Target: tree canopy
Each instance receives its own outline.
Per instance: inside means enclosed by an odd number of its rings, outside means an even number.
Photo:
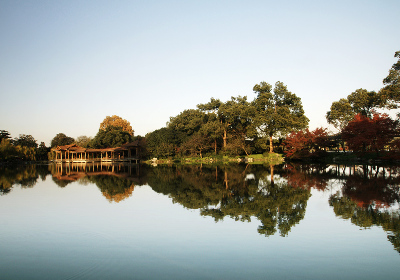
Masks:
[[[272,93],[272,86],[266,82],[262,82],[253,86],[253,91],[257,93],[257,97],[253,102],[256,111],[254,119],[254,124],[260,134],[261,133],[270,139],[270,152],[273,152],[273,146],[272,141],[274,136],[283,136],[293,131],[297,131],[306,128],[308,125],[309,119],[305,116],[301,101],[301,99],[287,89],[286,85],[278,81],[275,85]]]
[[[31,135],[20,134],[18,138],[16,138],[13,140],[13,144],[16,146],[21,146],[28,147],[37,148],[38,144],[37,143],[33,136]]]
[[[88,136],[83,135],[78,137],[77,137],[75,141],[76,144],[81,147],[87,148],[89,145],[92,139],[92,137],[88,137]]]
[[[394,57],[398,57],[398,61],[392,65],[388,75],[383,81],[384,87],[378,92],[365,90],[361,88],[356,90],[347,96],[347,98],[343,98],[338,101],[333,102],[329,111],[327,112],[326,117],[328,123],[341,130],[358,114],[371,118],[378,108],[382,108],[391,109],[395,109],[399,108],[400,96],[400,51],[396,51]]]
[[[96,135],[91,141],[88,145],[89,147],[94,148],[102,148],[119,147],[126,143],[132,142],[132,135],[128,132],[123,130],[123,128],[118,126],[108,126],[105,130],[99,129],[98,133]]]
[[[384,87],[380,90],[380,94],[382,95],[382,99],[384,100],[387,107],[392,108],[399,108],[398,104],[400,101],[400,51],[396,51],[394,57],[398,57],[398,61],[392,65],[392,66],[387,77],[383,80]]]
[[[100,129],[102,130],[106,130],[109,126],[121,127],[123,131],[125,131],[129,133],[132,137],[134,134],[134,129],[133,131],[131,124],[130,126],[130,122],[116,115],[112,115],[114,116],[107,116],[100,125]]]
[[[51,148],[59,146],[67,145],[71,144],[75,142],[74,138],[68,136],[63,133],[59,133],[52,139],[51,144]]]
[[[395,136],[399,135],[399,120],[392,120],[387,114],[379,114],[375,113],[371,119],[361,114],[357,114],[353,120],[343,129],[342,134],[343,139],[346,141],[350,149],[361,152],[372,151],[378,152],[383,150]]]
[[[347,98],[343,98],[338,101],[332,103],[330,110],[327,112],[326,117],[328,123],[341,130],[354,118],[356,114],[360,114],[367,117],[371,117],[376,109],[383,107],[385,103],[384,102],[380,94],[373,91],[369,91],[365,89],[360,88],[348,95]]]
[[[0,142],[4,139],[10,139],[11,137],[9,132],[5,130],[0,130]]]

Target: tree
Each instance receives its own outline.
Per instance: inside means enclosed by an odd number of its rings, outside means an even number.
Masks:
[[[269,137],[270,145],[270,152],[273,153],[273,137],[286,135],[289,132],[303,129],[308,126],[309,119],[305,116],[301,101],[301,99],[294,94],[288,91],[286,86],[281,82],[277,81],[272,94],[272,86],[266,82],[262,82],[253,86],[253,91],[257,93],[257,98],[252,102],[256,110],[254,120],[254,124],[257,129],[259,134],[263,137]]]
[[[128,132],[123,130],[123,128],[118,126],[108,126],[105,130],[99,129],[98,133],[96,135],[89,144],[88,146],[92,148],[104,148],[119,147],[124,144],[127,143],[132,142],[132,135]]]
[[[9,132],[5,130],[0,130],[0,142],[4,139],[10,139],[11,137]]]
[[[191,109],[187,109],[189,110],[185,110],[175,117],[171,117],[169,122],[167,123],[167,127],[173,130],[176,134],[179,145],[185,141],[189,137],[200,130],[202,126],[206,121],[206,117],[207,117],[205,113],[199,110]]]
[[[400,51],[396,51],[394,57],[398,57],[398,61],[394,64],[392,66],[387,77],[383,80],[384,87],[380,90],[380,94],[382,95],[382,100],[384,100],[386,107],[395,109],[399,107],[397,102],[400,102]]]
[[[328,145],[328,136],[325,128],[317,128],[313,131],[309,131],[308,129],[290,133],[283,142],[283,146],[285,147],[285,153],[287,157],[294,158],[298,158],[311,156],[311,155],[320,151]]]
[[[106,127],[112,126],[121,127],[123,131],[125,131],[129,133],[132,137],[134,134],[134,129],[133,131],[131,124],[130,126],[130,122],[116,115],[112,115],[114,116],[107,116],[100,125],[100,129],[102,130],[106,130],[108,128]]]
[[[77,137],[75,141],[76,144],[81,147],[86,148],[87,148],[92,139],[92,137],[90,137],[82,135],[82,136]]]
[[[39,146],[36,150],[36,159],[39,160],[47,160],[48,158],[48,153],[50,152],[50,148],[47,148],[44,142],[41,142]]]
[[[213,112],[209,112],[208,114],[207,112],[207,120],[202,126],[200,130],[200,133],[208,138],[213,141],[214,153],[217,154],[217,146],[218,141],[222,139],[221,137],[223,130],[223,128],[222,128],[219,120],[217,114]]]
[[[20,134],[18,138],[16,138],[12,141],[15,146],[27,147],[36,148],[37,148],[38,145],[37,145],[36,141],[33,136],[30,135]]]
[[[360,88],[353,92],[345,98],[340,99],[339,101],[333,102],[331,106],[330,111],[327,112],[326,117],[328,123],[341,130],[354,118],[356,114],[361,114],[367,117],[371,117],[375,111],[377,109],[383,106],[383,102],[380,94],[373,91],[368,91],[365,89]]]
[[[351,105],[352,108],[354,113],[359,113],[365,116],[370,117],[371,117],[374,112],[375,109],[382,107],[383,104],[380,95],[374,91],[368,91],[365,89],[360,88],[348,95],[347,99]]]
[[[209,132],[210,137],[214,139],[215,150],[216,148],[216,143],[217,139],[222,139],[223,143],[223,149],[227,148],[228,143],[228,139],[235,139],[235,143],[239,140],[243,142],[251,134],[250,130],[252,122],[252,111],[251,104],[247,101],[247,97],[237,96],[239,97],[233,97],[225,103],[217,99],[211,98],[209,103],[196,105],[200,110],[206,112],[209,117],[207,127],[205,130]]]
[[[59,133],[52,139],[51,144],[51,148],[59,146],[67,145],[71,144],[75,142],[74,138],[67,136],[63,133]]]
[[[253,111],[251,105],[247,100],[247,96],[239,96],[237,97],[233,97],[225,103],[222,103],[219,109],[219,116],[222,121],[223,125],[223,133],[224,148],[227,148],[227,140],[230,139],[230,140],[234,139],[236,144],[244,148],[246,139],[247,138],[254,135],[252,132],[252,128],[254,112]]]
[[[202,159],[203,156],[203,151],[209,149],[211,146],[210,141],[206,136],[199,132],[194,134],[185,141],[182,146],[182,149],[186,150],[191,152],[191,154],[197,154],[197,152]]]
[[[176,144],[174,131],[170,128],[163,128],[159,129],[147,134],[146,137],[146,146],[147,150],[152,157],[157,157],[166,158],[175,154],[175,150]]]
[[[1,141],[0,146],[0,161],[6,161],[10,159],[18,157],[18,152],[16,151],[16,147],[12,145],[9,139],[5,138],[4,137]]]
[[[361,114],[357,114],[354,119],[342,130],[342,137],[347,143],[350,149],[358,152],[375,151],[378,153],[383,150],[385,146],[391,142],[395,136],[399,135],[399,120],[393,120],[386,114],[379,114],[375,113],[371,119]]]

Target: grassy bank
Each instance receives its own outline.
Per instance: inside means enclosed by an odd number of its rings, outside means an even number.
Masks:
[[[234,157],[226,156],[215,156],[201,157],[203,158],[197,157],[178,157],[163,159],[153,159],[145,161],[145,163],[150,164],[197,164],[201,163],[206,164],[217,164],[236,163],[263,164],[267,163],[270,164],[279,164],[284,162],[284,158],[281,154],[271,153],[266,153],[264,154],[257,154],[246,156],[238,156]]]

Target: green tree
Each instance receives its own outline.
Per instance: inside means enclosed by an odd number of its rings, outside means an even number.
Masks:
[[[14,158],[18,157],[18,153],[15,146],[13,146],[10,140],[5,138],[4,137],[1,141],[0,146],[0,160],[3,161],[7,161]]]
[[[67,136],[63,133],[59,133],[52,139],[51,144],[51,148],[59,146],[67,145],[71,144],[75,142],[74,138]]]
[[[228,101],[222,104],[219,109],[220,118],[223,120],[223,132],[224,148],[229,148],[227,143],[227,139],[231,140],[230,141],[230,147],[238,147],[248,154],[248,149],[245,149],[246,144],[246,140],[249,136],[253,136],[252,129],[253,120],[254,112],[252,109],[251,104],[247,101],[247,97],[237,96],[239,97],[233,97]]]
[[[231,139],[235,143],[240,143],[240,145],[244,145],[245,139],[251,134],[250,132],[252,121],[252,109],[251,104],[247,101],[247,97],[237,96],[239,97],[233,97],[226,102],[222,102],[218,99],[211,98],[209,103],[196,105],[199,109],[207,113],[209,117],[208,121],[204,130],[207,131],[208,135],[214,139],[215,150],[216,148],[216,141],[222,138],[224,150],[228,147],[228,140]]]
[[[222,136],[223,129],[216,113],[212,112],[208,112],[210,113],[207,113],[207,120],[202,126],[200,130],[200,133],[210,139],[213,143],[214,153],[217,154],[218,146],[218,142],[222,139],[221,134]]]
[[[354,112],[348,100],[344,98],[343,98],[338,101],[334,102],[333,102],[330,108],[330,111],[327,112],[326,117],[328,123],[333,125],[335,127],[341,131],[354,117]]]
[[[81,147],[86,148],[87,148],[92,139],[92,137],[90,137],[82,135],[82,136],[77,137],[75,141],[76,144]]]
[[[50,152],[50,148],[46,147],[45,143],[43,142],[41,142],[39,146],[36,150],[36,159],[39,160],[47,160],[48,158],[48,153]]]
[[[189,137],[200,130],[203,125],[206,121],[207,115],[203,112],[199,110],[191,109],[187,109],[189,110],[185,110],[175,117],[171,117],[167,125],[168,128],[172,129],[175,133],[179,145],[183,143]]]
[[[212,136],[214,140],[214,148],[216,154],[216,141],[219,139],[223,139],[223,147],[226,148],[227,134],[227,129],[225,125],[223,115],[218,111],[223,103],[218,99],[211,98],[210,102],[203,104],[198,104],[197,107],[200,110],[208,114],[212,118],[209,118],[207,124],[203,128],[204,131]]]
[[[170,128],[163,128],[159,129],[147,134],[146,135],[146,147],[150,157],[165,158],[175,155],[175,150],[176,144],[174,131]]]
[[[0,130],[0,142],[4,139],[10,139],[11,137],[9,132],[5,130]]]
[[[186,140],[182,145],[182,149],[186,151],[191,151],[189,152],[193,155],[197,155],[198,154],[202,159],[203,155],[203,152],[211,147],[210,139],[208,138],[203,134],[199,132],[198,132],[196,133],[195,133]]]
[[[261,137],[268,137],[270,144],[269,152],[273,153],[273,137],[281,137],[291,132],[303,129],[308,126],[309,119],[305,116],[301,101],[301,99],[286,89],[288,88],[283,83],[278,81],[275,85],[272,93],[272,86],[266,82],[262,82],[253,86],[253,91],[257,93],[257,98],[253,101],[253,105],[256,110],[254,120],[254,125],[257,129]]]
[[[384,87],[380,90],[380,94],[382,95],[382,100],[384,100],[386,107],[395,109],[399,107],[398,104],[400,101],[400,51],[396,51],[394,57],[398,57],[398,61],[392,65],[392,66],[387,77],[383,80]]]
[[[37,145],[36,141],[33,136],[30,135],[20,134],[18,138],[16,138],[13,140],[13,144],[16,146],[26,147],[37,148],[38,145]]]
[[[360,88],[353,92],[345,98],[343,98],[338,101],[332,103],[330,110],[326,115],[327,122],[335,127],[341,131],[355,116],[357,114],[361,114],[367,117],[371,117],[375,111],[375,110],[384,106],[384,102],[380,93],[376,93],[375,91],[369,91],[365,89]]]
[[[89,144],[88,146],[94,148],[102,148],[119,147],[124,144],[127,143],[132,142],[132,137],[130,133],[126,131],[124,131],[122,127],[116,126],[108,126],[105,130],[99,129],[98,133],[96,135]]]

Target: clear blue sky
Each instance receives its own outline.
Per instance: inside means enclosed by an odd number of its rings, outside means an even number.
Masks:
[[[255,96],[252,87],[263,80],[271,84],[281,81],[287,85],[289,90],[301,98],[311,128],[326,126],[325,116],[332,102],[344,97],[359,88],[378,91],[382,86],[382,81],[395,61],[394,52],[400,50],[400,1],[250,1],[150,1],[39,1],[0,0],[0,129],[8,130],[13,138],[21,134],[30,134],[39,142],[50,144],[51,139],[60,132],[75,138],[81,135],[95,136],[104,118],[115,114],[129,121],[138,136],[165,126],[170,117],[209,101],[212,96],[226,102],[231,96],[246,95],[251,101]]]

